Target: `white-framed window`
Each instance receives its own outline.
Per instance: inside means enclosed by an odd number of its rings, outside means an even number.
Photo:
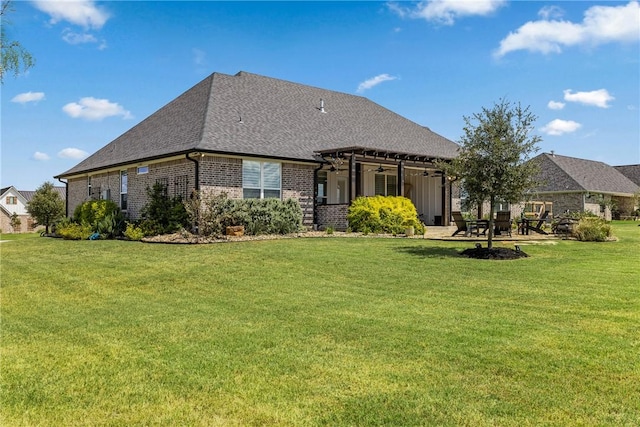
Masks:
[[[375,174],[375,186],[374,193],[375,195],[390,196],[397,196],[397,178],[395,175]]]
[[[243,160],[243,198],[281,198],[281,164],[274,162],[263,162],[259,161]]]
[[[122,170],[120,174],[120,206],[121,210],[127,210],[127,203],[128,181],[128,175],[126,170]]]
[[[328,188],[328,176],[327,171],[319,171],[317,175],[317,196],[316,203],[320,205],[327,204]]]
[[[87,195],[90,199],[92,196],[92,179],[90,175],[87,179]]]
[[[137,167],[137,174],[139,175],[143,174],[147,174],[149,171],[149,166],[141,166]]]

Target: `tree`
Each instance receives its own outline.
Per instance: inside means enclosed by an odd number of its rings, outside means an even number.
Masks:
[[[472,204],[480,205],[488,200],[490,207],[488,238],[488,247],[492,248],[494,228],[493,214],[497,202],[517,203],[525,200],[528,192],[538,185],[535,178],[539,170],[538,164],[530,158],[538,151],[537,143],[541,140],[540,136],[532,135],[533,125],[537,117],[529,111],[529,107],[523,108],[520,104],[514,105],[502,99],[491,108],[483,107],[481,113],[475,113],[470,117],[464,116],[464,134],[461,138],[459,156],[450,163],[442,165],[447,174],[459,180],[462,191],[467,193]]]
[[[38,225],[45,225],[45,234],[49,234],[49,226],[59,219],[63,217],[65,209],[65,204],[51,182],[46,182],[38,188],[27,206],[27,211],[36,221]]]
[[[17,213],[15,212],[11,215],[10,220],[10,224],[14,232],[19,232],[20,230],[21,224],[21,220]]]
[[[1,58],[0,67],[0,84],[4,82],[4,77],[7,72],[12,72],[16,77],[22,72],[26,71],[34,65],[35,61],[31,54],[18,42],[13,40],[9,40],[5,30],[8,23],[6,16],[7,13],[13,11],[11,4],[11,0],[2,0],[0,8],[0,54]]]

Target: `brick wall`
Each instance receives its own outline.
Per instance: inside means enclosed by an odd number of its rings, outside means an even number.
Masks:
[[[338,230],[347,230],[348,224],[346,217],[348,212],[349,204],[333,204],[331,205],[317,205],[317,224],[319,229],[324,229],[329,226],[333,227]]]
[[[148,173],[137,174],[137,167],[126,168],[128,175],[128,199],[127,216],[131,219],[139,219],[143,208],[148,202],[147,189],[152,187],[157,181],[167,185],[168,193],[171,197],[179,195],[187,198],[195,187],[195,163],[186,159],[179,159],[170,161],[148,165]],[[201,191],[206,194],[215,195],[225,192],[231,198],[242,198],[242,159],[213,156],[206,156],[199,159],[199,182]],[[301,165],[289,163],[282,163],[282,199],[292,198],[298,200],[303,210],[303,221],[305,225],[313,224],[314,165]],[[93,198],[100,199],[104,189],[110,189],[110,199],[120,205],[120,171],[92,175],[91,179]],[[69,215],[73,215],[75,207],[91,198],[88,192],[88,181],[85,177],[69,180]]]

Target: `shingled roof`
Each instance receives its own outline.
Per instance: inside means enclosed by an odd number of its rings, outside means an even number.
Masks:
[[[541,180],[545,183],[537,190],[541,192],[588,192],[627,196],[631,195],[638,190],[638,186],[613,167],[601,162],[582,159],[554,154],[544,153],[535,158],[540,160],[541,170]]]
[[[243,72],[233,75],[214,73],[200,82],[119,137],[71,169],[56,177],[65,177],[106,168],[197,151],[233,155],[266,157],[288,160],[311,161],[317,160],[313,153],[346,147],[369,147],[386,151],[447,159],[457,156],[458,145],[451,141],[363,97],[337,92]]]

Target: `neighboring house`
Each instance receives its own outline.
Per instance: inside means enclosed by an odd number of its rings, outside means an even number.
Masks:
[[[36,191],[30,191],[18,190],[13,186],[0,189],[0,228],[2,233],[11,233],[30,232],[36,230],[36,225],[34,220],[27,211],[27,206]],[[11,225],[11,218],[15,212],[20,220],[20,226],[15,230]],[[64,201],[65,195],[65,187],[54,187]]]
[[[614,168],[624,175],[637,185],[640,186],[640,164],[636,164],[634,165],[613,166]]]
[[[536,199],[550,201],[553,205],[553,213],[557,215],[567,211],[590,211],[609,220],[616,216],[628,216],[636,208],[634,194],[639,191],[638,185],[631,180],[616,168],[600,162],[558,155],[553,153],[543,153],[536,157],[540,162],[540,180],[543,184],[536,190]]]
[[[72,168],[56,177],[67,181],[68,215],[85,200],[103,198],[115,200],[131,219],[137,219],[147,200],[146,189],[157,183],[165,184],[171,196],[189,197],[193,189],[212,194],[223,192],[234,198],[296,198],[302,206],[305,224],[345,228],[347,208],[354,198],[361,195],[402,195],[411,198],[426,224],[448,224],[451,207],[450,185],[434,161],[455,158],[459,147],[453,142],[365,98],[239,71],[236,75],[214,73]]]

